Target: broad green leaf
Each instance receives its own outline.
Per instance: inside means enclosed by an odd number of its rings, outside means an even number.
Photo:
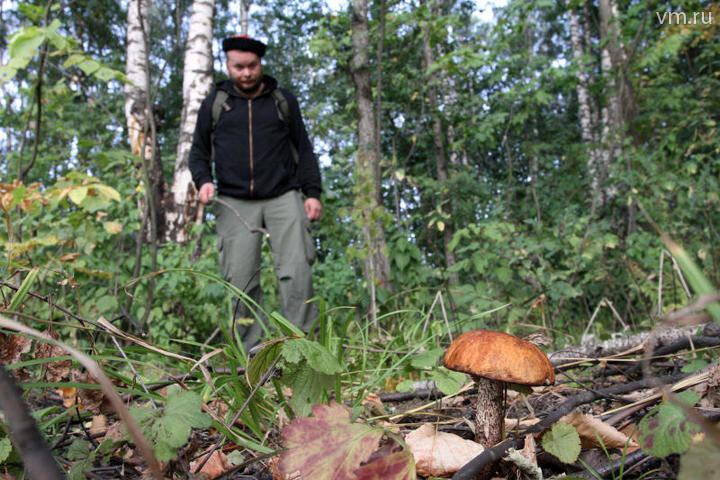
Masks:
[[[466,373],[451,371],[441,366],[430,375],[430,379],[437,381],[437,387],[444,395],[453,395],[459,392],[467,378]]]
[[[86,440],[82,438],[77,438],[69,447],[67,451],[66,455],[68,459],[73,461],[80,460],[87,458],[90,454],[91,448],[91,444]]]
[[[21,57],[31,57],[35,55],[45,39],[45,35],[43,30],[36,26],[32,26],[23,29],[14,34],[9,41],[9,50],[10,56],[14,58]]]
[[[101,196],[114,201],[121,202],[121,197],[119,193],[113,188],[107,185],[101,184],[96,184],[92,186],[95,191]]]
[[[415,462],[412,453],[406,450],[393,453],[363,466],[356,471],[354,479],[358,480],[416,480],[416,475]]]
[[[4,462],[9,456],[12,450],[12,445],[10,439],[7,437],[5,437],[0,440],[0,463]]]
[[[153,411],[149,406],[138,407],[131,410],[133,416],[143,428],[143,432],[154,447],[158,460],[167,461],[173,458],[177,453],[177,449],[186,443],[191,433],[191,428],[202,428],[211,426],[211,417],[205,413],[201,411],[202,400],[199,394],[191,391],[179,391],[175,389],[169,389],[166,404],[162,411],[158,410]]]
[[[294,338],[287,341],[282,348],[282,356],[289,362],[294,363],[298,363],[302,358],[306,359],[311,368],[319,372],[331,375],[342,372],[342,367],[328,349],[316,342],[301,338]]]
[[[316,371],[307,364],[301,363],[300,365],[289,365],[281,380],[285,385],[292,389],[292,395],[287,402],[297,416],[305,416],[309,414],[312,405],[321,402],[327,398],[327,392],[331,390],[335,385],[335,376],[329,375]]]
[[[702,479],[707,480],[720,478],[720,449],[715,441],[710,438],[705,438],[700,442],[692,445],[686,453],[680,457],[680,468],[678,476],[678,480],[695,480]]]
[[[80,205],[87,196],[89,188],[85,186],[74,187],[69,193],[68,196],[75,204]]]
[[[352,423],[350,409],[333,401],[329,405],[316,405],[312,407],[313,417],[298,418],[281,430],[286,450],[280,457],[278,467],[283,476],[300,470],[302,477],[315,480],[331,480],[355,478],[354,473],[363,462],[367,461],[377,447],[383,431],[364,424]]]
[[[699,427],[686,419],[686,415],[679,406],[667,402],[662,404],[641,420],[638,426],[640,433],[638,442],[643,451],[653,456],[664,457],[674,453],[683,453],[689,448],[692,442],[692,437],[700,431]],[[695,392],[686,391],[677,395],[679,400],[691,406],[699,400],[699,396]]]
[[[576,461],[581,450],[581,445],[580,438],[575,427],[566,423],[556,423],[552,429],[543,436],[542,441],[543,448],[549,453],[555,456],[563,463],[572,463]]]
[[[430,368],[436,366],[444,352],[444,349],[434,349],[426,352],[420,353],[411,357],[411,365],[415,368],[419,369],[426,368]]]

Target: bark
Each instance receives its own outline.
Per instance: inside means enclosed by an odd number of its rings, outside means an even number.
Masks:
[[[434,57],[431,45],[429,26],[426,22],[423,28],[423,55],[424,73],[427,78],[428,85],[429,111],[431,116],[433,145],[436,166],[437,178],[442,190],[443,211],[453,220],[453,212],[448,182],[449,176],[443,138],[443,131],[438,98],[438,75],[428,74],[428,70],[434,62]],[[448,281],[451,286],[459,284],[459,276],[453,269],[457,262],[455,254],[449,246],[454,234],[454,229],[449,221],[442,232],[446,269],[448,273]],[[433,2],[430,7],[433,18],[437,13]]]
[[[503,403],[503,382],[489,379],[475,377],[477,384],[477,401],[475,409],[475,440],[484,447],[489,448],[497,444],[502,440],[503,434],[504,414]]]
[[[360,210],[364,243],[367,255],[365,263],[365,275],[374,292],[375,286],[388,287],[390,270],[387,254],[387,247],[382,219],[383,215],[383,207],[377,203],[377,194],[373,167],[377,161],[375,149],[376,142],[375,115],[370,78],[369,63],[369,50],[370,42],[367,0],[355,0],[353,5],[352,24],[352,47],[353,53],[350,68],[354,84],[358,109],[358,149],[355,165],[356,189],[356,208]],[[371,315],[375,314],[374,300]]]
[[[241,20],[241,35],[248,35],[248,27],[249,9],[252,4],[252,0],[241,0],[240,4],[241,14],[240,16]]]
[[[200,205],[196,197],[196,192],[188,165],[190,151],[199,108],[205,96],[209,94],[213,86],[212,32],[215,0],[194,0],[185,51],[183,78],[183,107],[171,193],[173,202],[166,209],[166,240],[184,243],[188,242],[188,228],[199,216]]]
[[[592,111],[587,68],[583,59],[584,51],[580,31],[580,24],[577,14],[572,10],[568,10],[569,26],[573,51],[573,57],[577,65],[576,75],[580,125],[581,129],[581,138],[587,147],[587,170],[590,183],[592,202],[592,210],[595,211],[601,200],[602,171],[600,154],[595,143]]]
[[[124,108],[131,151],[138,159],[138,178],[149,190],[152,206],[142,196],[138,197],[141,210],[150,209],[152,220],[151,230],[159,232],[158,227],[163,223],[158,220],[162,215],[162,202],[165,190],[153,118],[149,113],[149,61],[146,37],[149,33],[149,9],[148,0],[131,0],[128,7],[126,75],[129,81],[125,88]]]

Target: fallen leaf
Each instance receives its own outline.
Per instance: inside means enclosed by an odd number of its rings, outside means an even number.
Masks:
[[[60,360],[48,362],[45,365],[46,368],[45,377],[48,382],[59,382],[69,376],[72,362],[69,358],[64,360]],[[35,348],[35,359],[53,358],[67,355],[67,353],[62,347],[42,341],[37,341]],[[56,332],[49,330],[42,333],[56,340],[59,338]]]
[[[117,442],[121,441],[125,438],[125,434],[122,422],[118,421],[109,426],[105,435],[102,440],[110,439]]]
[[[77,392],[78,402],[82,409],[94,413],[100,413],[100,408],[104,399],[104,394],[100,388],[96,389],[90,389],[80,388]],[[97,381],[90,375],[86,372],[81,372],[73,369],[72,374],[73,381],[80,383],[93,384],[97,384]]]
[[[207,479],[212,480],[222,475],[231,469],[232,467],[224,453],[219,450],[215,450],[210,455],[210,457],[200,470],[199,474],[205,474]],[[204,454],[203,456],[190,463],[190,469],[194,474],[198,465],[202,463],[206,457]]]
[[[423,476],[449,477],[484,450],[480,444],[472,441],[463,439],[456,435],[444,432],[437,432],[433,425],[426,423],[406,436],[405,440],[415,460],[417,474]]]
[[[92,417],[92,422],[89,431],[93,435],[107,432],[108,428],[108,423],[106,415],[96,415]]]
[[[379,416],[386,415],[387,413],[380,397],[376,394],[370,392],[362,402],[362,405],[370,416]]]
[[[364,465],[355,472],[355,480],[384,480],[388,479],[399,480],[415,480],[416,474],[413,457],[412,453],[405,450],[385,456],[371,463]]]
[[[353,478],[352,474],[361,464],[368,459],[376,448],[383,434],[382,430],[358,423],[351,423],[351,414],[349,408],[332,401],[329,406],[324,404],[312,406],[313,417],[298,418],[281,430],[287,450],[280,456],[278,470],[281,475],[287,475],[299,471],[304,478],[315,480],[329,480],[347,478]]]
[[[31,347],[31,339],[27,337],[16,334],[7,335],[9,334],[0,333],[0,357],[4,366],[16,363],[20,361],[23,354],[29,352]]]
[[[636,443],[626,435],[609,425],[594,417],[577,412],[574,412],[560,419],[561,422],[568,423],[575,427],[580,437],[582,448],[600,448],[602,444],[607,449],[616,448],[623,448],[627,446],[637,447]]]

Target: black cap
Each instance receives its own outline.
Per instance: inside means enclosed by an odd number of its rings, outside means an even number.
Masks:
[[[264,56],[266,50],[266,46],[265,44],[246,35],[234,35],[236,36],[229,37],[223,40],[222,45],[224,53],[231,50],[237,50],[248,51],[257,54],[259,58]]]

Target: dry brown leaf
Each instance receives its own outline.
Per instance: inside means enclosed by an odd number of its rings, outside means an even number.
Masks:
[[[96,434],[105,433],[108,429],[108,421],[106,415],[94,415],[92,419],[91,425],[89,429],[89,432],[94,435]]]
[[[103,440],[110,439],[117,442],[122,441],[125,437],[125,432],[123,428],[123,425],[121,421],[116,421],[108,427]]]
[[[268,463],[269,465],[273,480],[303,480],[301,475],[299,471],[294,472],[286,475],[283,475],[280,471],[278,466],[279,462],[279,457],[277,456],[270,459]]]
[[[367,413],[372,416],[379,416],[386,415],[387,413],[381,399],[377,394],[373,393],[369,393],[366,397],[362,402],[362,406],[364,406]]]
[[[222,475],[231,469],[232,466],[224,453],[220,450],[216,450],[211,453],[210,457],[200,470],[199,474],[203,474],[210,480],[212,480]],[[194,473],[198,465],[202,463],[206,457],[204,454],[203,456],[190,463],[190,470]]]
[[[31,347],[31,339],[17,334],[11,335],[0,333],[0,357],[4,366],[16,363],[20,361],[23,354],[29,352]]]
[[[405,440],[415,459],[417,475],[423,476],[449,477],[484,450],[481,445],[453,434],[442,432],[437,432],[433,425],[427,423],[405,436]]]
[[[46,370],[45,377],[48,382],[58,382],[69,376],[72,362],[69,358],[65,360],[53,361],[45,364]],[[67,352],[59,346],[44,342],[38,340],[35,347],[35,358],[37,359],[57,357],[67,355]],[[57,340],[59,336],[54,331],[48,330],[42,333]]]
[[[601,448],[601,443],[607,448],[623,448],[626,446],[637,446],[637,444],[626,435],[609,425],[594,417],[577,412],[574,412],[560,419],[561,422],[568,423],[575,427],[580,437],[582,448]]]
[[[84,389],[82,388],[77,391],[78,402],[83,410],[95,413],[100,413],[100,408],[104,399],[104,392],[100,389]],[[98,382],[90,375],[86,372],[81,372],[75,369],[72,373],[73,381],[81,383],[92,384],[97,384]]]

